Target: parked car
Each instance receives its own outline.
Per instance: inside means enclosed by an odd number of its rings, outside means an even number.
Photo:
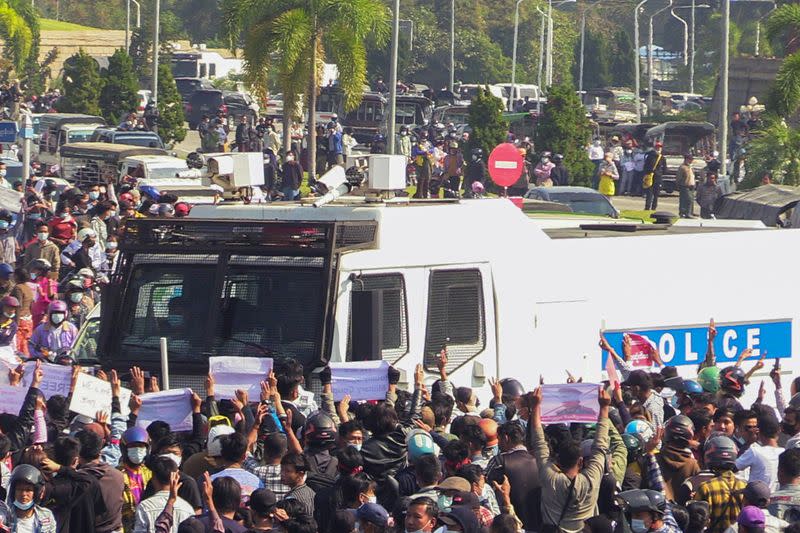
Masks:
[[[121,144],[145,147],[160,148],[167,148],[161,138],[157,133],[150,131],[132,131],[118,130],[114,128],[97,128],[89,140],[91,142],[98,142],[114,144]]]
[[[202,89],[215,89],[209,80],[201,78],[177,77],[175,80],[178,91],[181,95],[184,105],[188,104],[193,93]]]
[[[524,198],[544,201],[555,202],[569,206],[573,213],[618,218],[620,214],[606,197],[595,190],[587,187],[569,186],[562,187],[535,187],[530,189],[525,193]]]
[[[222,111],[227,118],[228,126],[233,129],[241,116],[246,115],[253,120],[257,119],[259,109],[250,96],[244,93],[228,91],[202,89],[195,92],[190,98],[186,111],[188,123],[191,129],[196,129],[199,123],[204,115],[216,115],[218,111]]]

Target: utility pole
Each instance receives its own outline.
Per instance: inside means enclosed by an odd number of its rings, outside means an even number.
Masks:
[[[548,0],[548,25],[547,48],[546,83],[548,87],[552,87],[553,69],[553,35],[554,27],[552,13],[552,0]]]
[[[723,11],[722,26],[721,80],[722,101],[719,114],[719,126],[721,142],[720,150],[723,175],[727,175],[728,139],[728,81],[729,59],[729,35],[730,13],[730,0],[722,0]]]
[[[449,87],[450,92],[454,92],[454,84],[455,80],[454,71],[455,68],[454,61],[455,27],[455,0],[451,0],[451,9],[450,32],[450,64]]]
[[[696,6],[696,0],[691,1],[690,46],[690,53],[691,51],[689,68],[690,72],[689,74],[690,80],[690,93],[694,95],[694,79],[695,47],[695,28]]]
[[[388,154],[395,155],[396,135],[395,131],[396,125],[396,119],[397,73],[399,40],[400,6],[400,0],[394,0],[393,11],[393,34],[391,51],[392,55],[390,70],[390,91],[389,114],[389,128],[387,142]]]
[[[580,50],[579,73],[579,93],[581,100],[583,97],[583,85],[584,63],[585,36],[586,14],[586,8],[584,8],[582,13],[581,22]]]
[[[544,58],[545,33],[546,29],[545,24],[547,14],[537,7],[536,10],[542,15],[541,22],[540,35],[539,58],[538,73],[537,80],[539,95],[537,99],[537,115],[541,110],[542,79]]]
[[[648,57],[648,111],[652,116],[653,108],[653,86],[654,80],[653,71],[654,67],[653,54],[653,20],[656,16],[672,7],[673,0],[669,0],[669,4],[651,15],[649,21]]]
[[[126,53],[130,53],[130,41],[129,37],[130,29],[130,18],[131,14],[130,5],[130,0],[126,0],[126,18],[125,41],[125,49]]]
[[[518,43],[519,15],[519,9],[520,5],[523,0],[517,0],[515,6],[514,29],[513,38],[512,61],[511,84],[511,88],[507,106],[509,111],[513,111],[513,104],[515,96],[516,82],[517,47]]]
[[[151,87],[153,101],[157,104],[158,100],[158,78],[159,56],[159,47],[160,11],[160,0],[155,0],[154,34],[153,41],[153,65],[152,88]]]
[[[640,50],[639,27],[638,16],[639,12],[648,0],[643,0],[635,7],[634,18],[634,29],[635,63],[635,95],[636,109],[637,123],[641,123],[642,119],[642,114],[640,94],[640,79],[641,75],[640,70]]]

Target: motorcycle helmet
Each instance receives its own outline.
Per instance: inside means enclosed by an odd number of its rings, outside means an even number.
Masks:
[[[186,159],[187,167],[195,169],[202,169],[205,163],[203,155],[196,152],[191,152]]]
[[[728,468],[735,467],[735,462],[738,455],[738,450],[734,441],[729,437],[722,435],[717,435],[707,440],[704,449],[704,457],[706,466],[710,468]]]
[[[525,394],[525,389],[519,381],[513,378],[504,378],[499,381],[502,388],[502,393],[503,401],[509,400],[513,400]]]
[[[47,272],[52,268],[52,265],[48,260],[39,258],[34,260],[30,263],[29,268],[31,271],[35,270],[39,270]]]
[[[121,441],[122,444],[127,445],[137,443],[141,443],[149,445],[149,435],[145,429],[140,427],[135,426],[128,429],[122,434]]]
[[[723,390],[730,392],[736,395],[741,395],[744,390],[745,382],[745,374],[741,367],[733,366],[723,369],[720,373],[720,385]]]
[[[720,370],[717,366],[703,368],[698,374],[697,381],[706,392],[714,393],[718,392],[720,385]]]
[[[638,458],[641,454],[644,447],[644,442],[639,434],[624,433],[621,437],[628,453],[629,463]]]
[[[690,395],[697,394],[701,394],[703,391],[703,389],[697,381],[691,380],[683,380],[683,392]]]
[[[67,313],[67,306],[65,302],[60,300],[55,300],[50,302],[47,309],[47,314],[58,313]]]
[[[562,161],[564,160],[564,156],[561,154],[555,154],[552,159],[554,160],[552,161]]]
[[[335,442],[337,435],[336,427],[330,416],[322,412],[317,412],[309,417],[306,421],[303,431],[303,435],[308,443],[317,444],[326,444]]]
[[[665,515],[666,507],[666,501],[662,493],[651,489],[635,489],[622,492],[618,494],[617,499],[619,505],[627,514],[631,514],[641,512],[651,512],[661,516]]]
[[[14,268],[10,265],[5,263],[0,263],[0,278],[4,279],[8,279],[13,273],[14,272]]]
[[[690,418],[684,415],[676,415],[666,421],[664,437],[665,442],[673,442],[681,446],[687,446],[694,434],[694,427]]]
[[[625,428],[624,433],[637,435],[645,442],[649,441],[654,435],[654,430],[652,425],[646,421],[637,419],[629,422]]]
[[[456,141],[452,141],[448,144],[448,148],[453,149],[458,149],[459,146],[457,142]]]
[[[471,188],[473,194],[482,194],[486,191],[482,183],[478,181],[472,183]]]
[[[44,476],[35,466],[25,464],[15,467],[11,474],[7,493],[9,502],[13,502],[17,483],[22,482],[26,482],[34,486],[34,496],[33,501],[37,505],[40,501],[45,483]]]
[[[474,148],[471,153],[473,161],[477,161],[483,158],[483,150],[480,148]]]
[[[412,464],[418,459],[424,455],[434,454],[435,452],[434,443],[429,433],[420,429],[411,432],[406,439],[406,443],[408,454],[408,461]]]
[[[13,296],[6,296],[0,300],[0,306],[5,307],[9,307],[18,308],[20,305],[18,299]]]

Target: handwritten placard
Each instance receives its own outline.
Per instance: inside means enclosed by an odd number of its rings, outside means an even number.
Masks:
[[[4,413],[18,415],[22,407],[25,398],[29,389],[27,387],[3,385],[0,388],[0,413]]]
[[[541,424],[572,423],[597,423],[599,413],[598,394],[598,385],[589,383],[575,383],[571,384],[542,384]]]
[[[273,360],[269,358],[239,357],[232,356],[222,356],[209,358],[209,370],[215,381],[215,398],[220,399],[230,399],[235,398],[235,390],[240,389],[247,391],[250,399],[258,399],[260,395],[260,382],[266,379],[273,366]]]
[[[44,362],[41,365],[43,376],[39,389],[47,399],[55,395],[69,396],[72,374],[72,367],[70,366],[52,364]],[[30,361],[24,364],[25,371],[22,379],[22,383],[25,387],[29,387],[31,383],[36,362]]]
[[[70,405],[70,410],[79,414],[94,418],[98,412],[104,412],[111,415],[112,402],[111,387],[110,383],[85,373],[80,373],[77,379],[75,388]],[[130,390],[123,387],[120,390],[120,399],[121,414],[126,417],[129,413],[129,403],[131,394]]]
[[[169,424],[172,431],[188,431],[192,429],[192,408],[191,404],[192,390],[187,388],[184,389],[174,389],[141,395],[142,405],[136,422],[137,426],[145,428],[154,421],[160,420]]]
[[[385,399],[388,386],[388,363],[384,361],[361,361],[357,362],[329,363],[332,375],[332,387],[335,402],[340,400],[348,393],[353,401]]]

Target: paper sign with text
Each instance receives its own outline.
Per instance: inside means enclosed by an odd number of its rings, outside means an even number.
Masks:
[[[272,368],[273,362],[271,358],[237,357],[233,356],[223,356],[219,357],[210,357],[209,362],[209,370],[215,381],[215,398],[220,399],[230,399],[235,398],[235,390],[240,389],[247,391],[250,399],[258,399],[260,395],[260,383],[266,379]]]
[[[9,371],[17,367],[22,362],[15,354],[13,348],[9,346],[0,347],[0,385],[10,385],[9,375]]]
[[[654,346],[646,336],[631,333],[629,334],[631,351],[631,362],[632,366],[642,368],[648,368],[653,365],[653,361],[652,357],[654,353]]]
[[[55,395],[69,396],[72,374],[72,367],[70,366],[52,364],[43,362],[41,367],[43,372],[43,378],[39,388],[47,399]],[[33,374],[35,367],[35,362],[30,361],[24,364],[25,372],[21,382],[25,387],[29,387],[32,380]]]
[[[388,363],[384,361],[360,361],[358,362],[330,363],[334,401],[339,401],[347,394],[351,395],[351,401],[372,400],[385,400],[388,387]]]
[[[27,387],[2,385],[0,388],[0,413],[12,414],[18,416],[25,398],[29,389]]]
[[[585,383],[575,383],[571,384],[542,384],[541,424],[570,423],[596,423],[599,414],[598,393],[599,388],[597,384]]]
[[[112,405],[111,386],[109,382],[100,379],[84,373],[80,373],[77,379],[75,388],[70,405],[70,410],[76,413],[95,418],[97,412],[106,412],[110,417]],[[129,413],[129,403],[131,394],[130,390],[122,387],[120,391],[120,399],[121,414],[126,417]]]
[[[137,426],[145,428],[153,421],[160,420],[169,424],[172,431],[192,431],[192,408],[191,404],[192,390],[186,387],[185,389],[175,389],[145,394],[141,395],[142,405],[136,422]]]

